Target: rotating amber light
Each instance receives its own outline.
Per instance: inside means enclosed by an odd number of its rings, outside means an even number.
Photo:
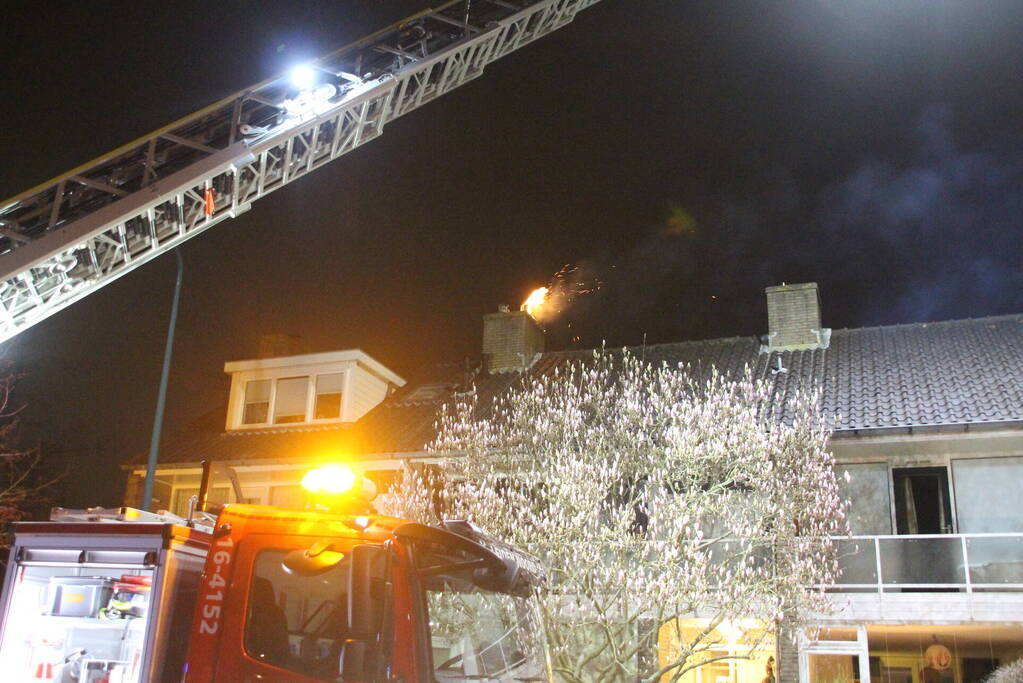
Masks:
[[[302,487],[312,493],[317,494],[338,495],[350,492],[355,486],[358,479],[354,472],[346,466],[340,465],[327,465],[310,470],[304,476],[301,483]]]

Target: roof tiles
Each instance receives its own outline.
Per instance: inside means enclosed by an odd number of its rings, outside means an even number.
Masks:
[[[653,345],[640,352],[648,362],[686,363],[699,375],[715,367],[725,374],[738,373],[750,365],[758,375],[775,381],[778,395],[785,396],[803,387],[820,388],[824,413],[833,417],[836,430],[850,430],[1023,421],[1023,314],[996,317],[833,331],[828,349],[761,353],[758,339],[747,337]],[[234,461],[304,457],[329,449],[365,455],[421,452],[433,436],[437,411],[466,381],[462,364],[442,364],[426,367],[407,384],[352,426],[241,432],[202,436],[167,445],[160,457],[162,462],[195,462],[204,458]],[[473,381],[484,405],[521,378],[515,373],[477,376]],[[529,373],[549,373],[561,365],[591,357],[592,351],[545,352],[532,367]],[[775,372],[779,359],[786,372]]]

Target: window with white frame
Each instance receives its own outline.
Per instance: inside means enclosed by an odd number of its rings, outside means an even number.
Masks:
[[[274,408],[274,424],[298,423],[306,421],[306,414],[308,398],[309,376],[293,377],[281,378],[276,381]]]
[[[343,396],[346,376],[344,372],[319,374],[244,381],[242,406],[238,424],[246,426],[255,425],[275,425],[305,423],[316,421],[337,421],[343,416]]]
[[[341,415],[342,393],[344,378],[344,373],[319,374],[316,378],[316,393],[314,407],[314,419],[338,419]]]
[[[270,380],[257,380],[245,382],[245,397],[242,424],[266,424],[269,412],[271,384]]]

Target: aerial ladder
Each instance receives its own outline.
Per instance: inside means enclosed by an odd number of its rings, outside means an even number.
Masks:
[[[599,0],[453,0],[436,9],[427,10],[287,73],[246,89],[0,204],[0,343],[222,221],[245,213],[253,202],[381,135],[387,123],[481,75],[486,65],[571,22],[578,13]]]

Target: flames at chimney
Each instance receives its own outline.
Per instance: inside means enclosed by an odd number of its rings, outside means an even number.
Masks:
[[[550,293],[549,287],[540,287],[532,291],[520,307],[520,310],[528,313],[533,319],[538,319],[541,307],[545,304]]]

